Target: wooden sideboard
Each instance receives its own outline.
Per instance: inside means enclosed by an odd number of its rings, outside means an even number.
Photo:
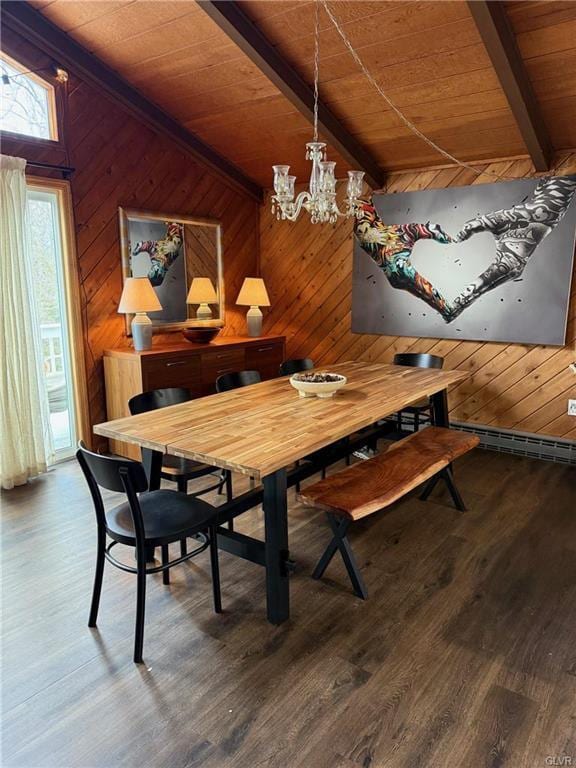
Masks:
[[[247,337],[227,337],[223,336],[207,344],[195,344],[183,342],[172,345],[163,345],[141,352],[128,348],[111,349],[104,352],[104,362],[107,414],[108,421],[129,415],[128,400],[134,395],[157,388],[172,387],[188,387],[195,398],[215,393],[215,381],[221,374],[243,370],[258,370],[264,380],[276,377],[285,353],[285,336]],[[114,453],[140,459],[140,449],[111,439],[111,449]]]

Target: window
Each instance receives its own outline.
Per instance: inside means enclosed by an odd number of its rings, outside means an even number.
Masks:
[[[0,130],[30,137],[53,140],[58,140],[56,124],[55,95],[53,86],[34,73],[29,71],[2,52],[0,52],[1,91],[0,98]]]

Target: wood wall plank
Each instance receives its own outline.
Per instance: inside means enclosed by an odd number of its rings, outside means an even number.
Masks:
[[[287,337],[287,354],[291,357],[309,356],[322,366],[348,360],[368,360],[390,362],[394,354],[401,351],[428,351],[445,357],[445,367],[467,369],[472,376],[451,390],[450,406],[452,419],[573,439],[576,435],[576,419],[565,414],[568,396],[576,397],[576,379],[568,370],[568,364],[576,359],[576,272],[572,286],[566,346],[562,348],[500,343],[351,334],[352,240],[352,223],[343,219],[332,225],[310,225],[304,217],[294,223],[279,222],[270,214],[268,199],[261,208],[260,226],[261,268],[273,304],[265,316],[265,331],[271,333],[284,333]],[[479,177],[469,171],[456,168],[397,174],[389,177],[386,189],[389,193],[493,182],[487,171],[520,178],[531,176],[531,163],[523,159],[490,164]],[[557,173],[576,173],[576,153],[565,152],[554,159]]]

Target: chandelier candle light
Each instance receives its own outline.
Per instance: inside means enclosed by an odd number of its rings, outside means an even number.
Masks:
[[[318,119],[319,49],[319,4],[317,0],[315,30],[313,141],[306,144],[306,158],[312,162],[312,168],[308,190],[300,193],[295,199],[295,188],[296,176],[289,175],[290,165],[273,165],[274,177],[274,194],[272,198],[272,212],[278,219],[295,221],[303,208],[309,212],[312,223],[334,223],[338,216],[349,217],[354,215],[358,197],[362,195],[364,171],[348,171],[346,206],[344,213],[340,210],[336,202],[336,191],[335,162],[326,161],[326,143],[318,141]]]

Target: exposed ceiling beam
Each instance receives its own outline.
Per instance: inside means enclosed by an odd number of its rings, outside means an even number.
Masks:
[[[514,33],[506,14],[504,3],[499,0],[468,0],[468,6],[482,39],[534,165],[537,171],[549,170],[552,156],[552,145],[518,47]]]
[[[314,91],[294,70],[243,11],[240,3],[229,0],[202,0],[198,4],[267,77],[274,83],[285,97],[312,123],[313,117]],[[340,153],[354,168],[364,171],[367,183],[374,189],[381,188],[385,175],[373,156],[338,120],[328,108],[320,100],[318,114],[319,130],[330,145]]]
[[[212,168],[239,189],[258,200],[262,200],[262,188],[249,178],[236,166],[198,138],[134,88],[113,70],[89,52],[27,3],[16,0],[7,0],[1,3],[1,23],[28,39],[53,58],[60,65],[67,68],[86,81],[104,90],[144,123],[174,140],[181,148]]]

